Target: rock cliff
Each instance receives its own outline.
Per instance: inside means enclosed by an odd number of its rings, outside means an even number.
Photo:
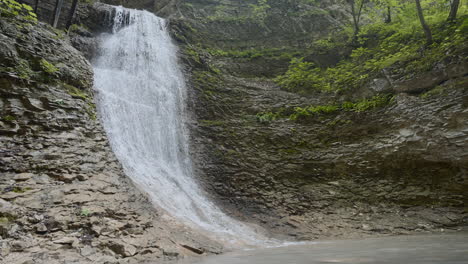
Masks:
[[[155,209],[145,194],[138,191],[126,176],[111,150],[95,109],[92,90],[93,74],[90,64],[79,51],[72,47],[68,38],[63,31],[54,29],[45,24],[21,19],[0,19],[0,95],[0,263],[139,263],[146,260],[157,261],[176,259],[186,256],[220,252],[222,246],[176,223],[161,210]]]
[[[243,3],[201,3],[197,1],[190,4],[202,6],[191,17],[187,15],[171,18],[175,37],[182,46],[193,89],[190,105],[194,112],[193,137],[193,156],[197,158],[198,175],[223,207],[247,221],[262,223],[274,232],[302,239],[326,237],[355,237],[382,234],[399,234],[456,229],[466,224],[466,207],[468,186],[467,165],[467,80],[468,66],[465,59],[456,59],[443,62],[425,73],[398,73],[378,79],[351,93],[302,95],[281,90],[270,78],[286,70],[289,59],[298,53],[319,65],[332,65],[346,56],[346,49],[329,54],[306,52],[310,40],[321,37],[322,30],[329,32],[348,18],[345,11],[337,13],[332,1],[327,7],[290,1],[274,1],[261,19],[247,14],[245,20],[228,10],[242,10]],[[277,118],[276,113],[287,117],[294,112],[295,107],[334,104],[347,98],[360,99],[377,94],[393,98],[382,107],[356,112],[341,110],[330,113],[317,113],[302,119]],[[295,11],[294,22],[280,24],[274,18],[287,16]],[[295,30],[297,23],[312,24],[314,28],[302,27],[300,34]],[[206,12],[203,18],[195,19],[200,12]],[[305,14],[302,7],[316,11]],[[258,30],[249,23],[255,24],[264,30]],[[321,8],[327,12],[315,12]]]
[[[325,53],[307,53],[311,41],[324,37],[350,18],[338,1],[273,1],[267,5],[261,1],[144,0],[138,1],[107,0],[107,3],[143,8],[170,19],[173,37],[181,47],[181,56],[191,88],[190,97],[192,151],[199,179],[217,203],[240,219],[261,224],[277,236],[292,239],[313,239],[327,237],[357,237],[460,229],[467,221],[468,166],[467,145],[468,67],[464,59],[441,63],[438,68],[406,79],[402,76],[382,76],[353,94],[342,95],[330,94],[302,95],[282,90],[270,78],[286,71],[290,58],[304,54],[319,65],[333,65],[350,53],[345,49]],[[33,259],[49,263],[80,261],[86,263],[134,263],[145,260],[167,260],[189,255],[222,252],[222,246],[192,231],[177,225],[160,210],[154,209],[144,194],[140,193],[124,175],[108,144],[105,134],[96,117],[92,91],[92,71],[89,63],[98,51],[95,34],[109,30],[112,13],[107,6],[82,4],[68,36],[43,24],[0,19],[1,70],[0,85],[0,140],[2,147],[0,151],[0,255],[6,263],[31,263]],[[359,98],[384,92],[392,98],[384,106],[364,111],[338,111],[316,114],[294,120],[283,118],[263,119],[258,113],[281,113],[285,116],[292,114],[295,108],[341,101],[342,97]]]

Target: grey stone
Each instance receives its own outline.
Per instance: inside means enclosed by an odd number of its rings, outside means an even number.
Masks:
[[[21,174],[17,174],[14,176],[14,180],[17,181],[26,181],[30,179],[35,175],[31,173],[19,173]]]

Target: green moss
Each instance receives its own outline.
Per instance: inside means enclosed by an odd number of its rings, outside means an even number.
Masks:
[[[303,57],[298,59],[295,58],[291,60],[290,65],[286,73],[275,78],[275,82],[284,88],[289,91],[302,93],[306,89],[309,91],[327,91],[331,90],[331,85],[323,74],[323,71],[319,68],[313,63],[303,61]]]
[[[390,95],[378,95],[368,99],[363,99],[353,103],[354,102],[345,102],[341,105],[341,109],[345,110],[346,111],[361,112],[385,106],[390,104],[394,102],[394,97]]]
[[[96,106],[95,105],[92,101],[88,101],[86,108],[86,112],[91,120],[97,120],[96,110]]]
[[[439,96],[443,94],[444,94],[445,90],[444,87],[440,86],[436,86],[436,87],[420,95],[420,98],[425,99],[435,96]]]
[[[12,190],[12,192],[17,193],[24,193],[32,189],[28,187],[26,187],[24,188],[15,186]]]
[[[343,102],[342,104],[330,105],[315,105],[303,107],[295,107],[292,114],[286,116],[287,111],[283,109],[276,112],[263,112],[257,114],[257,121],[264,123],[270,122],[280,118],[286,118],[293,120],[305,119],[309,117],[336,114],[342,112],[360,112],[369,111],[378,108],[384,107],[394,103],[394,97],[388,93],[384,95],[377,95],[370,98],[366,98],[353,102]],[[352,121],[346,120],[347,121],[336,120],[328,123],[327,126],[333,126],[339,123],[347,124]]]
[[[311,106],[303,108],[299,107],[294,108],[294,113],[290,115],[289,119],[293,120],[297,120],[298,118],[302,118],[314,115],[327,114],[333,113],[339,110],[339,107],[334,105],[321,105],[317,106]]]
[[[199,55],[198,51],[191,47],[188,47],[185,49],[185,53],[190,56],[190,58],[197,62],[197,63],[201,63],[200,54]]]
[[[10,115],[5,115],[7,116],[2,117],[2,120],[7,121],[13,121],[17,119],[15,117]]]
[[[221,81],[219,78],[218,74],[208,71],[204,71],[200,70],[198,71],[194,71],[193,74],[193,80],[197,87],[206,95],[210,96],[214,94],[217,89],[218,86]]]
[[[299,54],[300,54],[298,50],[294,50],[279,48],[269,48],[265,49],[259,48],[253,48],[242,50],[230,49],[232,50],[225,50],[209,48],[203,49],[208,53],[213,56],[220,57],[243,58],[252,60],[256,58],[265,57],[276,59],[291,59]]]
[[[71,85],[64,83],[62,83],[62,85],[71,96],[74,97],[80,98],[84,100],[90,100],[90,99],[87,94],[83,91]]]
[[[54,65],[46,60],[47,59],[42,58],[39,62],[41,69],[45,72],[49,74],[53,74],[57,72],[59,70]]]
[[[23,59],[19,59],[18,64],[13,68],[7,68],[7,71],[11,71],[15,73],[20,79],[29,80],[34,78],[35,74],[35,73],[31,68],[28,62],[29,61],[27,61]]]
[[[92,98],[85,92],[73,86],[68,84],[62,83],[61,85],[63,86],[68,93],[70,95],[75,98],[78,98],[86,102],[85,111],[87,113],[91,120],[95,120],[97,119],[96,112],[96,107],[94,103]]]
[[[84,217],[87,217],[91,215],[91,211],[89,209],[83,208],[82,208],[80,212],[80,215]]]
[[[30,6],[26,4],[22,4],[16,1],[12,0],[0,0],[0,13],[1,17],[12,18],[17,18],[23,20],[24,20],[28,23],[36,23],[37,21],[37,15],[33,12],[33,8]]]
[[[280,117],[280,113],[266,112],[262,113],[258,113],[256,116],[256,120],[261,123],[268,123],[275,120],[279,117]]]
[[[86,26],[82,24],[73,24],[68,28],[68,32],[73,32],[81,30],[88,31],[89,31],[89,28]]]

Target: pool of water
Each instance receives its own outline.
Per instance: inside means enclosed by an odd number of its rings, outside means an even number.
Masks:
[[[235,252],[193,260],[186,260],[181,263],[194,264],[307,264],[330,263],[346,263],[413,264],[468,264],[468,233],[463,232],[452,234],[403,236],[354,240],[319,241],[305,245],[301,245],[273,248],[250,250]]]

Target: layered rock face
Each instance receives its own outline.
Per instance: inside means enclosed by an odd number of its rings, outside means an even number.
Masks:
[[[343,112],[316,116],[303,121],[278,120],[268,123],[259,123],[254,113],[304,104],[305,99],[280,90],[271,83],[260,80],[244,79],[225,75],[216,80],[216,85],[197,84],[194,107],[199,121],[194,138],[196,152],[194,156],[199,157],[200,175],[206,176],[206,183],[223,201],[225,206],[234,205],[234,210],[239,210],[257,221],[263,222],[276,232],[285,233],[304,239],[327,237],[352,237],[375,234],[405,234],[412,231],[437,230],[441,228],[455,228],[466,223],[465,207],[467,200],[466,111],[467,103],[466,77],[446,84],[443,94],[424,99],[406,94],[397,94],[395,103],[382,109],[361,113]]]
[[[0,258],[2,263],[139,263],[146,260],[159,261],[212,252],[218,252],[222,249],[220,245],[177,224],[161,211],[155,209],[146,196],[138,191],[124,174],[120,165],[112,153],[103,130],[96,115],[92,93],[93,73],[89,62],[73,47],[62,31],[57,31],[40,22],[36,24],[21,20],[1,18],[0,23],[0,95]]]
[[[282,110],[287,112],[297,106],[327,103],[337,99],[326,95],[306,97],[284,91],[267,78],[285,71],[290,57],[275,56],[250,58],[214,57],[207,53],[192,54],[189,49],[199,45],[208,48],[239,49],[262,48],[301,52],[310,41],[319,38],[336,29],[347,16],[334,1],[321,1],[320,6],[292,1],[278,1],[271,5],[266,16],[252,8],[253,1],[111,1],[107,2],[146,9],[170,18],[173,35],[183,49],[182,56],[192,88],[189,104],[192,114],[192,151],[199,179],[220,205],[241,219],[262,224],[274,233],[299,239],[311,239],[325,237],[351,237],[455,229],[466,223],[467,184],[467,110],[468,100],[466,64],[441,66],[443,79],[437,72],[408,81],[377,80],[361,92],[370,94],[385,90],[395,95],[394,102],[382,108],[360,113],[340,112],[319,115],[296,121],[281,119],[270,122],[258,122],[257,113]],[[1,186],[0,215],[1,256],[6,263],[27,263],[35,260],[46,263],[76,262],[93,263],[133,263],[146,260],[156,261],[222,250],[220,245],[178,225],[151,205],[150,201],[129,182],[111,151],[102,128],[97,120],[92,98],[92,70],[85,58],[71,46],[65,35],[42,24],[28,25],[19,22],[1,20],[0,139],[0,181]],[[94,33],[109,30],[107,7],[90,8],[84,4],[78,12],[76,23],[85,25],[70,31],[71,42],[91,60],[98,51]],[[326,65],[335,63],[342,54],[311,55],[310,59]],[[433,90],[425,97],[419,93]]]
[[[193,150],[200,178],[223,206],[241,218],[263,224],[275,232],[303,239],[326,237],[355,237],[380,234],[405,234],[413,232],[456,229],[466,224],[466,208],[468,185],[467,160],[467,66],[464,60],[448,62],[429,72],[406,79],[398,74],[377,80],[346,97],[356,99],[382,92],[393,94],[393,102],[382,108],[357,113],[341,111],[330,114],[322,114],[295,121],[284,118],[269,122],[261,122],[256,114],[272,112],[292,113],[296,106],[332,104],[342,98],[333,95],[319,94],[307,97],[282,90],[268,78],[285,71],[288,61],[280,56],[253,56],[246,58],[234,55],[210,56],[210,49],[255,50],[274,47],[281,51],[302,50],[306,45],[298,44],[303,39],[299,35],[283,34],[277,30],[294,32],[294,24],[277,24],[274,19],[279,14],[285,17],[291,9],[282,8],[290,1],[278,1],[267,13],[264,19],[247,19],[242,22],[232,14],[225,19],[213,17],[224,5],[202,3],[193,16],[206,11],[205,19],[191,18],[187,15],[173,19],[172,24],[175,37],[185,48],[184,60],[191,74],[193,91],[191,105],[194,113],[193,138]],[[329,9],[316,25],[316,16],[301,19],[330,33],[345,15],[338,17]],[[257,32],[246,40],[247,32],[238,29],[238,23],[255,23],[265,30],[269,28],[274,32],[271,37]],[[311,55],[308,59],[323,65],[337,63],[341,54]],[[303,28],[308,40],[320,37],[322,32],[312,29]],[[231,2],[233,11],[245,5]],[[223,31],[214,29],[223,23]],[[244,27],[248,31],[255,27]],[[198,45],[207,49],[196,49]]]

